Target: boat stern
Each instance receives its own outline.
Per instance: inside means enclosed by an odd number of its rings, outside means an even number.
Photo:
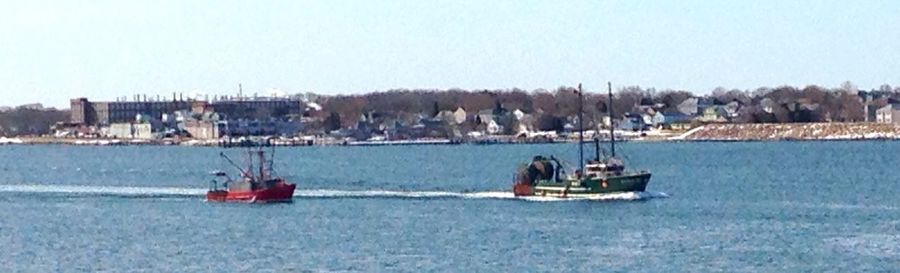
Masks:
[[[223,190],[211,190],[206,193],[207,201],[223,202],[226,201],[228,196],[228,192]]]
[[[274,187],[270,188],[260,191],[256,196],[255,202],[291,202],[296,186],[296,184],[291,184],[284,182],[280,182]]]
[[[534,195],[534,188],[532,185],[524,183],[517,183],[513,185],[513,192],[515,196],[530,196]]]

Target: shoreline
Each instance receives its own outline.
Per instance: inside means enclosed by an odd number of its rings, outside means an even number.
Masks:
[[[652,143],[754,143],[777,142],[863,142],[870,141],[887,142],[900,141],[900,138],[833,138],[831,139],[681,139],[677,140],[663,139],[647,139],[616,141],[619,142]],[[337,144],[295,145],[271,145],[263,147],[326,147],[330,146],[345,147],[372,147],[395,146],[442,146],[465,145],[487,146],[496,145],[528,145],[577,143],[577,141],[556,141],[552,142],[515,142],[493,143],[455,142],[456,143],[444,142],[410,143],[397,144],[399,143],[359,143]],[[139,144],[125,143],[107,143],[105,142],[76,144],[64,142],[23,142],[21,143],[0,143],[0,147],[5,146],[36,146],[40,145],[53,146],[95,146],[99,147],[118,146],[157,146],[162,147],[166,146],[181,147],[214,148],[234,148],[255,147],[257,146],[229,146],[207,145],[192,145],[161,143],[143,143]],[[585,141],[586,144],[593,143]]]
[[[745,143],[788,142],[865,142],[869,141],[876,142],[887,142],[900,141],[900,138],[858,138],[856,139],[767,139],[763,140],[755,139],[745,139],[741,140],[727,139],[703,139],[681,140],[654,139],[652,140],[633,140],[617,141],[617,143],[626,143],[630,142],[637,143]],[[358,143],[348,144],[328,144],[306,145],[270,145],[261,147],[282,147],[286,148],[301,147],[374,147],[397,146],[443,146],[466,145],[482,146],[501,145],[524,145],[557,144],[577,143],[577,141],[558,141],[554,142],[526,142],[504,143],[441,143],[410,143],[406,144],[386,143],[370,143],[362,144]],[[213,145],[193,145],[171,144],[157,144],[151,143],[147,144],[107,143],[76,144],[60,142],[52,142],[30,143],[26,142],[24,143],[0,143],[0,147],[7,146],[88,146],[103,147],[126,146],[142,146],[175,147],[218,148],[236,148],[257,147],[255,146],[229,146],[229,147]]]
[[[880,123],[794,123],[790,124],[707,124],[685,131],[616,132],[617,140],[624,142],[764,142],[787,141],[890,141],[900,140],[900,126]],[[375,140],[359,141],[345,140],[326,137],[309,137],[279,138],[269,137],[210,140],[182,139],[133,139],[36,137],[32,136],[8,138],[0,136],[0,145],[71,145],[116,146],[148,145],[159,146],[241,147],[256,146],[398,146],[409,145],[496,145],[578,143],[577,139],[571,135],[567,137],[549,138],[538,137],[526,138],[518,138],[511,136],[496,136],[474,139],[453,139],[435,138],[404,140]],[[601,141],[608,139],[607,134],[600,133]],[[584,140],[592,141],[592,135]]]

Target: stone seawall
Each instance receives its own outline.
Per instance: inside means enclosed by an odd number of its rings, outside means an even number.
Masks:
[[[874,139],[900,139],[900,127],[892,124],[872,123],[790,123],[788,124],[708,124],[696,129],[681,137],[684,140],[734,141],[788,140],[851,140]]]

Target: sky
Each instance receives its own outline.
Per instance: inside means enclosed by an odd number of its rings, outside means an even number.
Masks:
[[[718,86],[744,90],[785,85],[837,87],[848,80],[867,90],[885,84],[900,85],[900,1],[798,1],[782,0],[736,1],[531,1],[527,0],[381,1],[231,1],[227,0],[157,1],[37,1],[0,1],[0,105],[17,105],[36,102],[66,108],[71,97],[86,97],[92,100],[112,100],[137,94],[169,96],[174,92],[192,94],[236,94],[240,83],[245,94],[267,94],[275,89],[285,93],[358,94],[395,88],[532,89],[584,84],[586,91],[601,91],[608,80],[615,86],[635,86],[686,90],[705,95]]]

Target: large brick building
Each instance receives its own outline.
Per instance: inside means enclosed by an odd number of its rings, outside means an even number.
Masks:
[[[271,98],[254,99],[207,101],[186,101],[182,100],[166,101],[127,101],[105,102],[92,102],[84,98],[71,99],[71,123],[78,124],[106,126],[115,123],[128,122],[133,121],[138,114],[157,119],[161,119],[163,114],[170,114],[180,110],[194,113],[215,112],[225,119],[263,119],[271,117],[281,117],[293,114],[302,114],[305,107],[302,101],[293,99]]]

